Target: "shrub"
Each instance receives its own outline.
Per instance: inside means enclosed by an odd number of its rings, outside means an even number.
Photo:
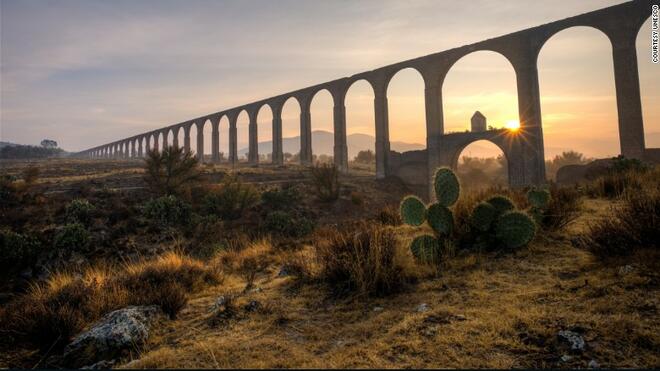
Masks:
[[[291,208],[298,204],[300,196],[295,187],[291,186],[287,186],[277,189],[268,190],[262,193],[261,196],[262,203],[268,208],[276,210],[282,210]]]
[[[340,229],[332,228],[320,233],[315,245],[317,260],[320,268],[319,277],[330,289],[334,295],[348,295],[352,294],[374,296],[381,296],[399,291],[408,283],[412,282],[416,277],[407,266],[404,255],[400,253],[397,239],[393,229],[376,225],[366,222],[361,222],[347,228]]]
[[[192,214],[192,207],[187,203],[172,195],[168,195],[147,201],[143,207],[142,214],[152,225],[163,228],[167,227],[186,226],[190,222]]]
[[[224,179],[219,188],[211,191],[205,196],[202,203],[202,207],[205,213],[215,215],[224,220],[233,220],[238,219],[249,209],[256,205],[259,199],[259,194],[257,190],[254,186],[241,182],[236,176],[229,176]]]
[[[65,217],[68,223],[80,223],[85,225],[89,225],[91,218],[91,214],[96,208],[85,199],[75,199],[66,206],[65,211]]]
[[[382,224],[386,225],[397,226],[402,224],[402,219],[400,214],[397,208],[389,205],[380,210],[377,216],[377,220]]]
[[[40,242],[32,236],[15,233],[9,230],[0,230],[0,276],[8,277],[29,266],[33,265],[41,249]]]
[[[373,151],[371,150],[361,150],[363,151],[359,151],[354,160],[355,162],[359,163],[368,164],[375,163],[375,155]]]
[[[169,146],[164,148],[161,152],[154,150],[149,151],[145,160],[145,172],[144,179],[151,191],[160,195],[180,195],[187,187],[201,180],[201,173],[198,162],[193,156],[191,152],[187,152],[182,148],[173,146]]]
[[[314,225],[308,218],[294,216],[296,215],[292,213],[284,211],[273,211],[266,216],[264,225],[266,230],[275,234],[286,237],[301,237],[310,233],[313,229]]]
[[[317,164],[311,169],[312,178],[317,197],[324,202],[331,202],[337,200],[339,196],[340,186],[338,169],[332,164],[322,163],[324,164]]]
[[[626,192],[622,199],[623,203],[620,208],[612,210],[612,217],[604,219],[589,226],[587,232],[578,236],[577,243],[602,258],[629,255],[640,249],[657,249],[660,245],[658,234],[660,227],[660,189],[646,187],[640,190]]]
[[[253,285],[257,274],[264,272],[273,261],[271,244],[267,241],[260,241],[252,243],[245,248],[239,251],[226,252],[221,258],[227,261],[232,268],[245,278],[246,284],[245,290],[250,289]]]
[[[553,184],[549,189],[550,199],[537,220],[540,227],[549,231],[558,231],[562,229],[577,218],[580,212],[580,195],[576,188],[563,187],[559,187]]]
[[[54,248],[60,250],[66,250],[85,251],[89,246],[91,239],[90,235],[86,228],[81,223],[74,223],[70,224],[67,224],[59,230],[54,239]]]

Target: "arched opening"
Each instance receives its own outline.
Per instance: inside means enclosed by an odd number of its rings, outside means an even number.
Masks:
[[[224,162],[228,161],[229,147],[229,120],[227,116],[223,115],[219,123],[219,144],[220,162]]]
[[[259,162],[268,163],[272,163],[272,154],[273,144],[272,125],[273,115],[270,106],[265,104],[259,108],[257,115],[257,138],[258,146]]]
[[[642,108],[646,148],[660,148],[660,84],[656,83],[660,80],[660,67],[652,62],[651,53],[651,19],[649,18],[641,27],[637,36],[636,44]]]
[[[390,81],[387,90],[389,131],[390,149],[393,151],[402,152],[425,149],[426,143],[425,104],[424,99],[425,85],[421,74],[416,70],[412,68],[407,68],[397,72]]]
[[[620,154],[620,147],[612,55],[612,47],[608,37],[599,30],[589,27],[574,27],[561,31],[550,38],[543,47],[538,58],[539,81],[541,98],[543,131],[546,162],[546,176],[550,179],[554,179],[559,168],[571,164],[579,164],[589,162],[591,158],[607,158]]]
[[[177,143],[179,148],[183,148],[184,147],[185,135],[184,130],[186,130],[182,127],[179,127],[174,131],[177,138],[178,143]]]
[[[333,113],[334,103],[333,98],[328,90],[322,89],[316,93],[312,99],[310,110],[311,114],[311,128],[312,136],[311,140],[312,156],[313,163],[319,162],[324,163],[332,163],[334,152],[334,122]]]
[[[508,165],[506,157],[500,147],[489,141],[485,140],[480,140],[471,143],[462,149],[457,155],[454,161],[457,174],[461,182],[462,187],[467,190],[475,190],[487,188],[493,186],[508,186]]]
[[[204,124],[203,131],[204,139],[203,137],[204,144],[203,149],[204,147],[204,162],[210,163],[212,154],[212,124],[210,120],[206,120]]]
[[[163,148],[165,148],[172,145],[173,143],[173,139],[172,134],[170,129],[167,130],[162,133],[163,137],[164,144]]]
[[[283,141],[282,145],[285,165],[287,163],[299,163],[300,159],[299,155],[300,149],[300,117],[301,111],[299,103],[297,99],[293,97],[289,97],[284,103],[281,114],[282,116],[282,133]]]
[[[197,131],[198,129],[196,124],[192,124],[190,128],[190,151],[193,156],[197,153]]]
[[[246,162],[249,150],[249,116],[246,110],[242,110],[238,116],[237,121],[237,142],[238,158],[238,162]]]
[[[349,169],[372,174],[375,174],[375,129],[374,106],[374,92],[370,83],[365,80],[358,80],[351,85],[347,91],[344,104],[346,108],[346,125]]]
[[[461,58],[452,66],[444,81],[442,88],[444,123],[445,133],[473,131],[480,131],[515,126],[518,121],[518,109],[516,76],[512,65],[503,55],[490,51],[477,51]]]

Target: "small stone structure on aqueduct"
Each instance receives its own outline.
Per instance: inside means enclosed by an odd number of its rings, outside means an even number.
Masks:
[[[98,158],[117,157],[121,158],[141,157],[151,148],[157,148],[159,135],[163,137],[163,143],[178,146],[178,132],[183,129],[185,150],[191,150],[190,130],[194,124],[197,128],[196,153],[201,162],[204,157],[203,127],[208,121],[212,128],[212,161],[219,162],[219,122],[224,115],[229,119],[229,162],[234,166],[237,162],[237,118],[242,111],[246,111],[249,118],[249,147],[248,162],[253,165],[258,163],[257,114],[262,106],[268,105],[272,111],[272,160],[274,164],[283,164],[281,111],[287,99],[294,99],[300,104],[300,159],[302,164],[312,164],[312,154],[310,105],[315,94],[324,89],[331,93],[334,103],[334,162],[341,171],[348,171],[345,95],[350,86],[357,81],[366,80],[374,91],[376,178],[399,176],[416,192],[423,196],[428,195],[431,174],[439,165],[456,168],[459,155],[466,146],[478,140],[486,140],[495,144],[503,151],[508,163],[509,185],[514,186],[534,185],[545,182],[544,151],[537,60],[540,51],[547,40],[560,31],[577,26],[592,27],[604,33],[611,41],[618,114],[618,123],[621,155],[632,158],[656,157],[660,149],[645,149],[636,48],[635,42],[641,26],[651,14],[651,6],[659,0],[635,0],[629,2],[456,48],[401,62],[217,112],[85,150],[76,155],[83,157]],[[520,129],[514,132],[503,129],[444,134],[442,86],[446,75],[458,60],[471,53],[485,50],[501,54],[511,63],[516,75]],[[388,83],[397,72],[406,68],[413,68],[422,75],[425,86],[426,150],[401,153],[390,151],[387,92]]]

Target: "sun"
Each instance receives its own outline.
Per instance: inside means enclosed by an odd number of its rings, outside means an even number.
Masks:
[[[520,125],[519,121],[515,120],[509,120],[508,122],[507,120],[505,127],[510,130],[512,131],[516,131],[520,129]]]

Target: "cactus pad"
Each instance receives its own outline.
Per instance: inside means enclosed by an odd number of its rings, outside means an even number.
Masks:
[[[508,248],[515,249],[525,245],[531,241],[535,234],[536,226],[533,220],[525,213],[518,211],[510,211],[501,215],[496,222],[495,231],[497,239],[503,243]]]
[[[453,215],[451,211],[446,207],[439,203],[435,203],[428,207],[427,215],[427,219],[428,223],[437,234],[444,235],[448,235],[452,233],[453,227]]]
[[[532,189],[527,192],[527,198],[531,206],[535,208],[541,209],[545,209],[548,205],[551,197],[549,191],[541,189]]]
[[[485,232],[489,230],[495,219],[497,215],[497,211],[493,205],[487,202],[481,202],[475,206],[472,212],[471,219],[471,223],[473,227],[480,231]]]
[[[418,226],[424,223],[426,216],[426,208],[423,202],[417,197],[412,195],[410,196],[406,196],[402,201],[400,205],[400,213],[403,221],[407,224],[414,226]]]
[[[422,235],[417,237],[412,241],[411,246],[411,251],[415,258],[419,261],[425,263],[439,263],[441,256],[441,243],[438,239],[433,236],[429,235]]]
[[[486,201],[494,207],[497,212],[497,215],[500,215],[515,208],[515,206],[510,198],[502,195],[497,195],[492,197]]]
[[[460,192],[460,187],[458,179],[454,172],[448,168],[440,168],[435,172],[434,183],[434,187],[436,198],[438,203],[446,207],[452,206],[458,199]]]

